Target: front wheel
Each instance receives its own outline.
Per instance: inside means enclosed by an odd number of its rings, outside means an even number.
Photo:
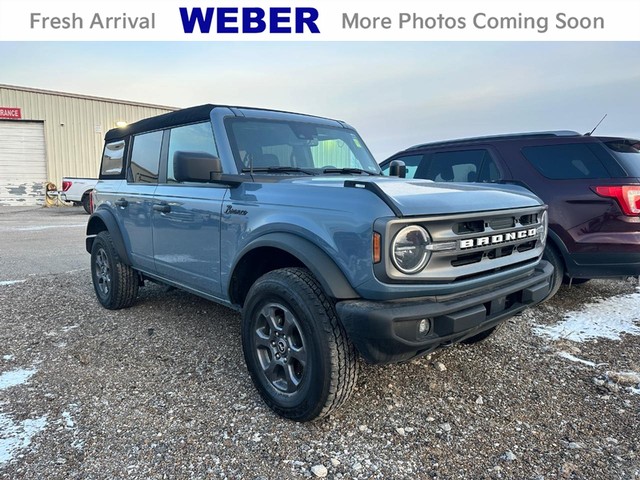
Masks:
[[[326,416],[342,405],[349,397],[356,383],[358,366],[355,349],[338,320],[333,303],[325,295],[317,281],[307,270],[299,268],[286,268],[267,273],[256,281],[249,291],[243,310],[242,341],[245,359],[251,378],[266,404],[279,415],[297,421],[307,421]]]
[[[547,260],[554,268],[554,270],[550,282],[551,284],[549,293],[542,302],[549,300],[556,294],[562,284],[565,270],[564,263],[562,256],[555,247],[547,244],[543,254],[543,259]]]

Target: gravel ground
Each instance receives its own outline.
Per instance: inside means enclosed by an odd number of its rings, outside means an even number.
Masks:
[[[325,476],[329,478],[554,479],[640,479],[640,380],[640,336],[623,334],[620,340],[552,340],[534,333],[536,326],[557,324],[566,314],[600,298],[626,306],[629,317],[638,320],[637,281],[593,281],[580,286],[562,287],[555,299],[505,323],[493,336],[480,345],[455,347],[406,364],[382,367],[363,365],[356,390],[349,404],[327,419],[302,425],[276,417],[262,402],[246,372],[241,350],[239,314],[186,293],[151,285],[143,289],[134,307],[114,312],[103,309],[95,299],[87,264],[69,273],[27,277],[24,282],[0,286],[0,479],[205,478],[280,479]],[[607,316],[593,307],[594,316]]]

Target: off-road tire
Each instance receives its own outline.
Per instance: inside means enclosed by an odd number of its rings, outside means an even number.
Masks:
[[[242,342],[247,368],[256,387],[266,404],[279,415],[300,422],[326,417],[347,401],[356,383],[358,370],[357,353],[337,317],[334,304],[325,294],[317,281],[308,270],[300,268],[285,268],[272,271],[259,278],[249,290],[243,309],[242,330]],[[306,362],[303,367],[300,360],[303,350]]]
[[[109,231],[101,231],[94,240],[91,251],[91,269],[93,285],[99,302],[107,309],[115,310],[130,307],[137,297],[139,284],[137,273],[134,269],[122,262],[118,254]]]
[[[547,244],[543,254],[543,259],[548,261],[555,268],[550,280],[551,284],[550,292],[543,301],[543,302],[548,300],[556,294],[563,282],[565,268],[563,259],[561,255],[554,246]]]

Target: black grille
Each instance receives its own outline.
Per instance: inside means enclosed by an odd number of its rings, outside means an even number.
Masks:
[[[537,241],[531,241],[518,245],[517,249],[518,251],[519,252],[525,252],[534,248],[535,248],[536,242]]]
[[[530,215],[525,215],[520,218],[520,222],[523,226],[530,225],[538,223],[538,215],[536,214],[528,214]]]
[[[462,255],[457,257],[451,261],[451,266],[458,267],[471,264],[480,262],[482,260],[483,254],[482,252],[478,252],[470,254]]]
[[[514,246],[513,245],[509,246],[508,246],[489,251],[486,256],[491,259],[499,258],[508,256],[512,254],[514,250]]]
[[[454,225],[453,231],[458,234],[479,233],[484,231],[484,220],[477,220],[475,221],[470,221],[459,223]]]
[[[490,227],[495,230],[498,230],[515,227],[515,218],[511,217],[506,217],[504,218],[492,219],[489,223]]]

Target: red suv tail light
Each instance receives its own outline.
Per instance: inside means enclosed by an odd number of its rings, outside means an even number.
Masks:
[[[63,191],[66,192],[71,187],[72,183],[71,181],[63,181],[62,186]]]
[[[628,185],[626,186],[597,186],[592,188],[598,195],[616,199],[625,215],[634,216],[640,214],[640,185]]]

